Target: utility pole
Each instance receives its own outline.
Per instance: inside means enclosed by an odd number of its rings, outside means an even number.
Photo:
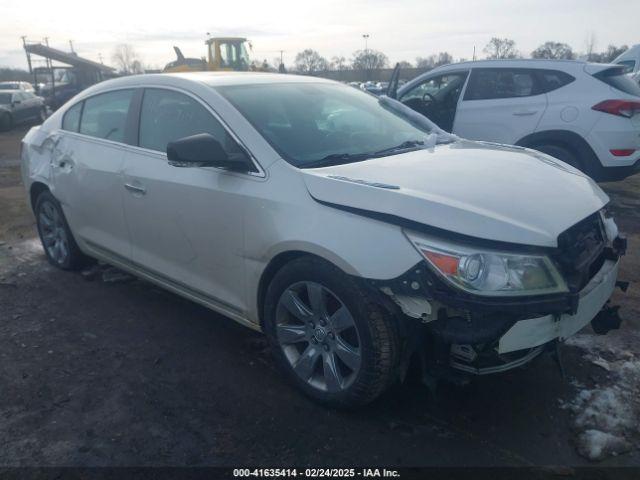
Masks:
[[[71,53],[74,54],[75,54],[75,53],[72,40],[70,38],[69,42],[70,48]]]
[[[362,36],[365,41],[365,52],[368,51],[368,38],[371,36],[368,34],[363,34]]]
[[[473,51],[473,56],[472,58],[474,62],[476,59],[476,47],[474,44]]]
[[[98,53],[98,57],[101,64],[103,64],[103,57],[101,53]]]

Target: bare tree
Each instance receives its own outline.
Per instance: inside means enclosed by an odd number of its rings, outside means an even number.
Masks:
[[[436,61],[436,57],[435,55],[431,55],[427,57],[417,57],[415,62],[417,68],[433,68],[435,65]]]
[[[602,53],[602,57],[601,61],[604,63],[610,63],[616,58],[623,53],[628,49],[628,45],[621,45],[619,48],[613,45],[609,45],[606,51]]]
[[[353,69],[369,71],[384,68],[388,66],[388,57],[382,52],[370,49],[358,50],[353,53],[352,64]]]
[[[588,34],[585,42],[586,46],[586,53],[588,61],[594,61],[593,58],[597,42],[596,34],[591,30]]]
[[[326,70],[328,67],[328,61],[316,51],[311,49],[306,49],[297,54],[294,61],[296,70],[301,73],[305,73],[312,74],[316,72]]]
[[[333,69],[339,71],[343,71],[348,69],[348,65],[344,56],[334,56],[331,61],[331,65]]]
[[[397,63],[399,64],[399,65],[401,69],[413,68],[413,65],[408,61],[403,60]]]
[[[573,59],[575,56],[570,46],[565,43],[551,41],[547,41],[531,53],[532,58],[545,59]]]
[[[437,57],[436,66],[444,65],[449,64],[453,62],[453,56],[447,52],[440,52]]]
[[[120,44],[115,47],[112,56],[112,60],[116,65],[118,70],[124,75],[145,73],[141,60],[133,47],[128,44]]]
[[[487,58],[492,59],[506,59],[517,58],[518,54],[517,50],[515,48],[515,40],[504,38],[493,37],[485,47],[483,51],[487,54]]]

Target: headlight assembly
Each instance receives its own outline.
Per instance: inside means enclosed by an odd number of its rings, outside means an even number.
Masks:
[[[478,248],[452,243],[414,232],[405,231],[406,236],[435,272],[453,285],[470,293],[488,296],[520,296],[537,295],[567,292],[568,289],[564,280],[553,263],[546,255],[540,254],[517,253]]]

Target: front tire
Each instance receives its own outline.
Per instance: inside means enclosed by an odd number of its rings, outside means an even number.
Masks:
[[[275,275],[266,293],[264,312],[264,327],[278,364],[294,384],[310,397],[324,404],[339,407],[352,407],[369,403],[378,397],[395,379],[400,350],[395,319],[388,312],[373,301],[371,293],[362,286],[359,280],[349,276],[328,262],[312,257],[303,257],[289,263]]]
[[[48,260],[53,265],[64,270],[78,270],[89,264],[92,260],[81,252],[73,236],[59,203],[49,191],[44,191],[36,198],[35,213],[38,233]]]

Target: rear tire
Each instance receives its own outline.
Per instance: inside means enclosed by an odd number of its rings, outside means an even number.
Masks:
[[[266,293],[264,312],[264,329],[272,348],[276,361],[292,383],[316,401],[334,407],[353,407],[370,403],[395,381],[400,355],[396,319],[373,300],[370,292],[355,278],[349,276],[328,262],[314,257],[304,257],[292,261],[276,273]]]
[[[531,148],[551,156],[568,164],[581,171],[586,173],[584,167],[580,161],[575,153],[568,149],[564,147],[556,145],[539,145],[537,146],[532,146]]]
[[[35,213],[38,233],[48,260],[54,266],[64,270],[78,270],[91,263],[92,259],[81,252],[68,225],[60,204],[49,191],[44,191],[36,198]]]

